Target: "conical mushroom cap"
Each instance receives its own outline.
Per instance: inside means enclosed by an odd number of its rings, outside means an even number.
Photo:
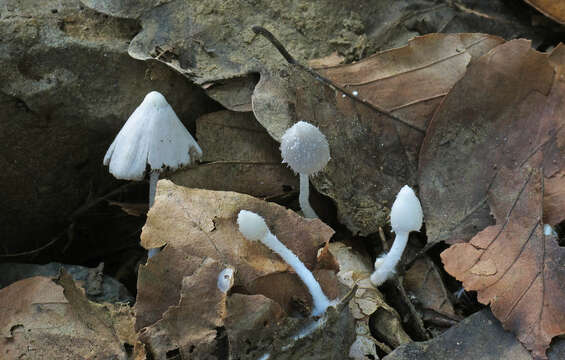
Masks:
[[[404,232],[419,231],[422,225],[423,219],[423,211],[419,200],[416,196],[414,192],[409,186],[405,185],[399,192],[392,207],[390,216],[391,220],[391,227],[394,232]]]
[[[324,168],[330,159],[329,145],[325,136],[317,127],[303,121],[299,121],[291,127],[285,131],[282,137],[280,146],[283,162],[288,163],[294,172],[311,175],[317,172]]]
[[[153,90],[146,95],[143,101],[130,116],[110,146],[104,158],[104,165],[109,165],[109,172],[119,179],[140,180],[144,178],[147,163],[153,171],[168,167],[173,170],[193,163],[202,157],[202,150],[188,131],[181,122],[162,94]]]

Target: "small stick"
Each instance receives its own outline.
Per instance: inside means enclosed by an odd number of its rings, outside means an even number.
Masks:
[[[389,112],[357,96],[335,83],[331,80],[319,74],[311,68],[300,63],[290,55],[290,54],[280,42],[273,34],[263,27],[256,25],[252,27],[252,31],[257,34],[261,35],[267,39],[276,48],[289,64],[296,66],[310,74],[317,80],[325,84],[334,90],[342,93],[354,101],[359,102],[369,107],[377,112],[386,116],[393,120],[401,123],[404,125],[421,133],[425,133],[425,130],[411,124],[395,116]]]
[[[358,288],[358,284],[356,282],[354,285],[349,291],[339,302],[336,306],[337,312],[341,312],[349,303],[350,301],[354,296]]]
[[[388,243],[387,243],[385,235],[383,230],[382,227],[379,226],[378,230],[380,241],[381,239],[382,248],[383,252],[387,252],[389,249]]]

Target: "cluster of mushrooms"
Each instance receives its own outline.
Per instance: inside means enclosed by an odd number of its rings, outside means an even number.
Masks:
[[[153,206],[157,181],[163,169],[175,170],[193,164],[202,157],[202,150],[175,113],[162,94],[153,91],[146,95],[143,101],[130,116],[110,146],[104,158],[104,165],[108,165],[110,173],[119,179],[132,180],[143,180],[149,170],[149,206]],[[280,146],[282,158],[300,177],[299,203],[305,218],[319,218],[309,203],[309,176],[323,169],[330,160],[330,150],[326,137],[318,128],[304,121],[299,121],[284,132]],[[370,279],[375,286],[379,286],[392,277],[405,248],[411,231],[419,231],[422,225],[423,217],[421,205],[413,190],[408,186],[404,186],[399,192],[391,209],[391,226],[396,235],[393,245],[390,251],[377,258],[375,262],[375,270]],[[336,304],[337,300],[329,300],[312,274],[292,251],[279,241],[275,235],[271,233],[263,217],[248,210],[240,210],[237,221],[241,233],[248,241],[259,241],[276,253],[293,268],[310,292],[313,302],[312,316],[322,316],[328,307]],[[158,253],[160,249],[150,249],[148,253],[149,258]]]

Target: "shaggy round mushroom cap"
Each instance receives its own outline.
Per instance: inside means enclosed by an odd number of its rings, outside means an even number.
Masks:
[[[419,199],[416,196],[414,192],[409,186],[405,185],[398,193],[395,201],[392,206],[390,215],[392,228],[396,233],[401,232],[419,231],[422,225],[423,219],[423,213]]]
[[[269,231],[267,226],[263,217],[253,212],[246,210],[241,210],[238,215],[237,222],[239,226],[239,230],[245,238],[251,241],[258,241],[262,240]]]
[[[313,174],[321,170],[327,164],[330,159],[329,145],[325,136],[317,127],[303,121],[299,121],[291,127],[283,134],[280,146],[283,162],[288,164],[295,172],[303,174]]]
[[[168,168],[173,170],[193,163],[202,156],[202,150],[177,116],[162,94],[153,90],[146,95],[143,101],[130,116],[110,146],[104,158],[104,165],[109,165],[110,172],[118,179],[135,180],[140,180],[144,178],[147,163],[153,171]]]

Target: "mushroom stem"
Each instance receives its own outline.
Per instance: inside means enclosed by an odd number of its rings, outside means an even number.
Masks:
[[[150,209],[153,205],[155,200],[156,191],[156,187],[160,174],[160,172],[156,170],[152,170],[150,173],[149,186],[149,207]]]
[[[160,174],[161,173],[157,170],[153,170],[150,172],[149,185],[149,209],[153,206],[155,199],[156,191],[156,187]],[[160,252],[160,248],[153,248],[148,250],[148,259],[152,258],[154,256]]]
[[[409,232],[398,231],[391,249],[385,256],[378,259],[375,264],[376,269],[370,278],[371,282],[376,286],[380,286],[395,273],[395,268],[401,258],[408,241]]]
[[[313,305],[312,316],[318,316],[324,313],[331,304],[330,300],[327,298],[318,282],[297,256],[282,243],[278,239],[275,235],[268,231],[261,241],[265,245],[280,256],[288,264],[294,269],[296,273],[308,288],[313,300]]]
[[[311,206],[309,202],[309,175],[301,173],[299,175],[300,180],[300,184],[299,203],[303,213],[306,218],[319,218],[316,213]]]

